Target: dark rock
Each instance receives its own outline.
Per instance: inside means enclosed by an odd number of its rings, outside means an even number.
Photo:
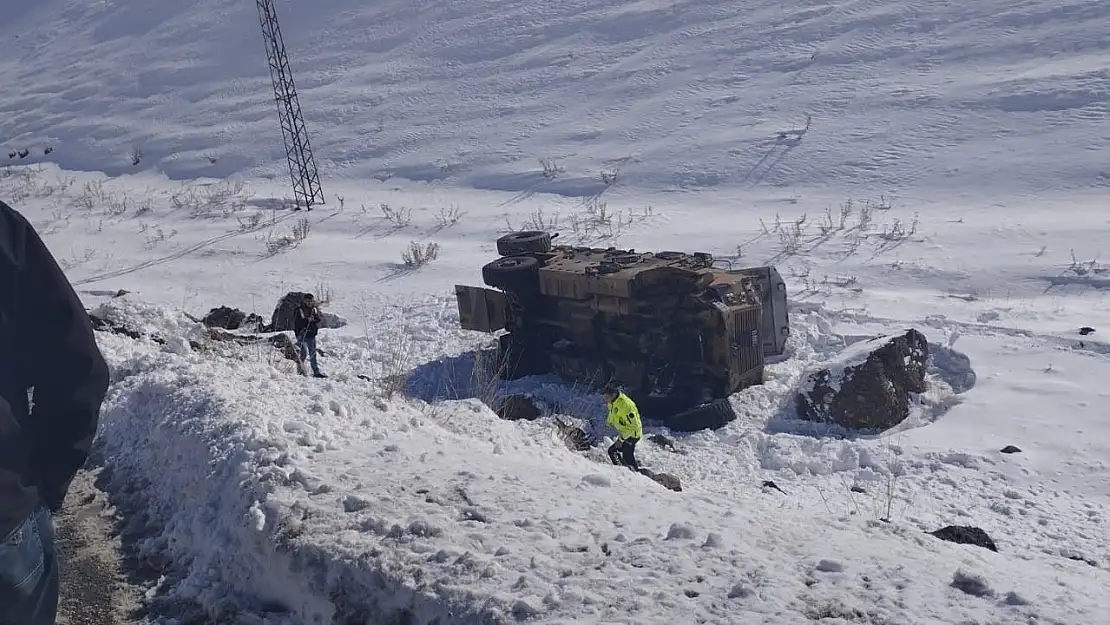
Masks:
[[[584,451],[593,447],[597,443],[583,428],[556,419],[555,423],[561,439],[571,451]]]
[[[129,329],[114,323],[106,319],[97,316],[90,313],[89,318],[94,330],[111,332],[117,334],[123,335],[133,339],[141,339],[143,335],[137,331]]]
[[[141,339],[145,337],[158,344],[165,344],[165,340],[158,336],[154,335],[147,337],[141,332],[131,329],[113,321],[88,313],[89,318],[94,330],[108,332],[128,337],[137,340]]]
[[[796,401],[798,413],[805,420],[836,424],[850,429],[885,430],[898,424],[908,417],[911,393],[921,393],[927,389],[926,374],[929,349],[925,336],[917,330],[910,329],[904,335],[876,338],[850,346],[831,365],[812,374],[797,396]]]
[[[678,477],[667,473],[657,473],[645,468],[640,467],[640,473],[648,477],[659,484],[668,489],[677,492],[682,492],[681,482]]]
[[[508,420],[533,420],[540,417],[542,413],[531,398],[525,395],[512,395],[505,398],[499,405],[496,412],[500,418]]]
[[[247,315],[242,327],[254,332],[264,332],[266,327],[265,321],[261,316],[253,313]]]
[[[302,292],[289,292],[279,301],[272,315],[271,324],[265,329],[270,332],[276,332],[293,331],[296,312],[301,305],[306,294]]]
[[[677,448],[673,439],[661,434],[654,434],[648,437],[649,441],[668,451],[677,452]]]
[[[762,482],[761,488],[769,488],[780,492],[784,494],[786,493],[773,481],[769,480],[766,480]]]
[[[240,310],[224,306],[211,309],[207,315],[200,320],[206,327],[213,327],[230,330],[236,330],[243,326],[248,314]]]
[[[1084,326],[1079,329],[1079,333],[1084,336],[1086,336],[1095,332],[1094,328],[1088,326]]]
[[[301,292],[289,292],[279,301],[272,315],[270,325],[264,327],[259,331],[270,332],[278,332],[293,331],[295,316],[298,307],[302,304],[305,293]],[[337,315],[321,310],[320,329],[335,329],[347,325],[347,320]]]
[[[1098,564],[1095,560],[1078,555],[1067,555],[1067,559],[1075,561],[1082,562],[1092,567],[1096,567],[1097,569]]]
[[[982,547],[997,552],[998,550],[994,542],[985,531],[979,528],[971,526],[951,526],[951,525],[929,533],[932,535],[943,540],[960,544],[967,544]]]
[[[992,597],[995,593],[981,576],[968,573],[961,571],[957,571],[954,575],[950,586],[972,596],[981,597]]]
[[[999,452],[1007,454],[1019,453],[1023,450],[1013,445],[1008,445],[1003,448]]]

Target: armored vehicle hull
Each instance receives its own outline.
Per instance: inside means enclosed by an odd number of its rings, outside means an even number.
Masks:
[[[735,418],[727,396],[763,381],[765,356],[782,354],[788,330],[785,285],[774,267],[735,270],[720,268],[710,254],[673,252],[642,253],[631,250],[554,246],[550,233],[533,231],[507,235],[496,242],[500,257],[481,269],[486,287],[455,286],[462,328],[485,332],[508,331],[499,337],[503,377],[510,379],[529,375],[554,374],[574,384],[595,388],[614,383],[636,401],[645,419],[661,421],[675,430],[716,428]]]

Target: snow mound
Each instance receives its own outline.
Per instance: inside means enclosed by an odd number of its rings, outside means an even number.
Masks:
[[[474,399],[443,401],[432,412],[424,402],[387,397],[373,384],[289,376],[264,362],[160,351],[155,343],[102,333],[102,345],[115,374],[98,438],[112,470],[139,486],[136,496],[158,530],[141,545],[141,551],[169,556],[177,583],[166,592],[216,609],[280,615],[292,623],[371,622],[441,623],[582,622],[762,622],[786,625],[825,617],[906,623],[950,622],[954,614],[985,620],[1004,612],[1025,621],[1093,622],[1110,607],[1101,589],[1107,580],[1074,567],[1048,567],[1050,584],[1028,560],[1036,554],[979,554],[905,527],[842,514],[815,520],[812,513],[747,487],[734,475],[712,476],[728,466],[694,456],[679,464],[686,492],[673,493],[637,474],[569,452],[556,439],[501,420]],[[951,591],[951,578],[957,569],[980,577],[1001,595],[1025,598],[1003,604]],[[706,448],[729,454],[728,436],[744,436],[737,430],[701,435]],[[150,320],[175,318],[140,305],[118,305]]]
[[[171,338],[183,338],[187,340],[198,340],[204,337],[205,331],[204,325],[190,318],[182,312],[173,310],[163,306],[154,305],[130,294],[110,299],[93,308],[90,314],[111,324],[140,334],[147,337],[158,337],[164,340]]]

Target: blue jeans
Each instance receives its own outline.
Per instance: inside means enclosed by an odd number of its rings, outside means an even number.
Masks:
[[[320,371],[317,359],[316,350],[316,336],[310,337],[301,337],[298,343],[298,348],[302,364],[307,359],[309,360],[313,374],[319,375]]]
[[[0,543],[0,625],[54,625],[58,607],[59,583],[55,545],[55,529],[51,512],[44,506],[40,506],[17,528]]]

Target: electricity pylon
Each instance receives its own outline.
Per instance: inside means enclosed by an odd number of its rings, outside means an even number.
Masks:
[[[276,13],[272,0],[256,0],[259,14],[279,117],[297,210],[302,206],[309,211],[314,204],[325,204],[314,157],[310,145]]]

